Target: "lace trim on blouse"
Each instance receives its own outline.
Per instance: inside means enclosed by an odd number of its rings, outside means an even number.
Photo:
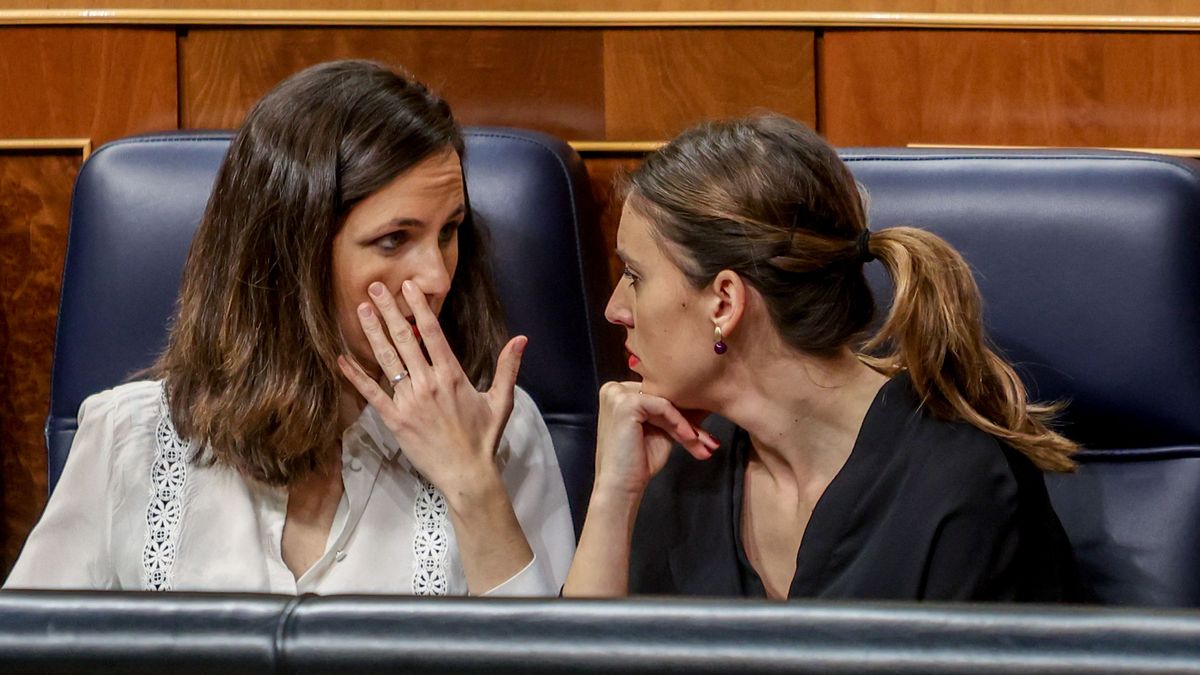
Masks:
[[[143,552],[143,590],[168,591],[172,589],[172,569],[176,553],[176,544],[182,512],[182,495],[187,477],[187,460],[191,443],[179,438],[171,420],[164,386],[160,394],[160,415],[156,431],[156,453],[151,469],[151,493],[146,512],[147,534]]]
[[[444,495],[430,482],[418,475],[420,486],[414,504],[416,523],[413,544],[414,560],[413,564],[412,591],[413,595],[448,595],[448,585],[446,569],[448,557],[448,537],[446,529],[447,505]]]

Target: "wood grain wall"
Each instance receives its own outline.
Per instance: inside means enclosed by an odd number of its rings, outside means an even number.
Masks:
[[[1200,147],[1200,34],[961,31],[832,31],[824,34],[821,56],[820,116],[824,133],[834,143],[844,145],[962,144],[1180,148]]]
[[[901,13],[1056,14],[1088,14],[1186,16],[1200,14],[1200,0],[1006,0],[188,0],[186,7],[194,9],[260,10],[265,9],[303,10],[349,10],[506,11],[672,12],[685,11],[868,12]],[[5,0],[5,8],[30,10],[95,8],[178,9],[180,4],[175,0]]]
[[[446,97],[463,124],[503,124],[544,130],[570,140],[659,140],[707,117],[739,115],[766,106],[808,121],[815,122],[814,41],[811,31],[756,29],[660,29],[634,30],[558,29],[194,29],[180,39],[181,109],[185,128],[234,127],[252,103],[277,81],[309,65],[336,58],[367,58],[401,65]]]
[[[16,151],[3,149],[4,140],[64,137],[91,138],[96,144],[134,133],[177,126],[175,30],[110,28],[0,28],[0,346],[5,347],[0,360],[0,481],[3,514],[0,549],[6,571],[45,502],[46,466],[42,429],[48,410],[50,367],[72,182],[82,158],[79,149],[59,151]]]

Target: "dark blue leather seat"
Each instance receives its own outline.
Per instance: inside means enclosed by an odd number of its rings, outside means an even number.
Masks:
[[[993,340],[1017,366],[1037,399],[1068,401],[1063,430],[1084,445],[1077,474],[1048,476],[1050,494],[1077,553],[1085,583],[1098,601],[1116,604],[1200,606],[1200,361],[1200,164],[1187,160],[1105,151],[1029,151],[973,152],[937,150],[847,149],[841,153],[869,193],[872,228],[912,225],[933,230],[958,247],[974,269],[986,303],[985,318]],[[873,269],[882,286],[882,270]]]
[[[519,381],[539,405],[553,437],[578,529],[591,487],[598,388],[605,378],[620,373],[620,340],[601,316],[608,292],[606,256],[593,216],[586,172],[578,155],[562,141],[536,132],[497,128],[468,128],[464,166],[472,209],[491,232],[495,276],[511,332],[530,336]],[[51,491],[61,473],[76,427],[77,410],[84,397],[120,383],[136,371],[150,365],[164,345],[186,253],[231,136],[227,133],[177,132],[124,139],[105,146],[92,155],[80,171],[75,188],[55,352],[50,413],[46,428]]]

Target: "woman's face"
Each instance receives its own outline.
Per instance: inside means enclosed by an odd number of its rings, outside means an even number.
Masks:
[[[412,314],[400,291],[403,281],[412,280],[424,292],[431,308],[439,313],[449,291],[458,261],[457,231],[466,216],[465,195],[460,161],[456,151],[448,148],[423,160],[362,201],[351,210],[333,242],[332,269],[336,317],[349,349],[361,364],[374,370],[375,360],[356,313],[360,303],[369,302],[368,287],[375,280],[384,284],[406,317],[412,320]]]
[[[607,320],[626,329],[630,368],[642,376],[644,393],[666,397],[681,407],[696,407],[703,392],[706,377],[711,371],[713,325],[704,304],[705,295],[701,290],[693,288],[677,265],[664,254],[652,233],[650,220],[630,206],[628,199],[622,213],[617,235],[617,254],[625,265],[624,274],[611,296],[605,311]]]

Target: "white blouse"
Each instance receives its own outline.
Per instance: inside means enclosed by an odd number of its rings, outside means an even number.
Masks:
[[[368,406],[342,436],[343,493],[322,557],[297,580],[283,561],[280,546],[288,499],[288,491],[256,482],[223,465],[199,466],[189,461],[191,445],[177,437],[167,412],[160,382],[140,380],[89,397],[80,408],[78,429],[62,477],[6,582],[5,588],[123,589],[269,592],[280,594],[320,593],[467,594],[466,578],[444,496],[415,471],[374,409]],[[565,490],[549,433],[532,399],[518,387],[513,410],[497,451],[502,479],[535,557],[524,569],[485,594],[509,596],[556,595],[563,584],[574,550],[574,534]]]

